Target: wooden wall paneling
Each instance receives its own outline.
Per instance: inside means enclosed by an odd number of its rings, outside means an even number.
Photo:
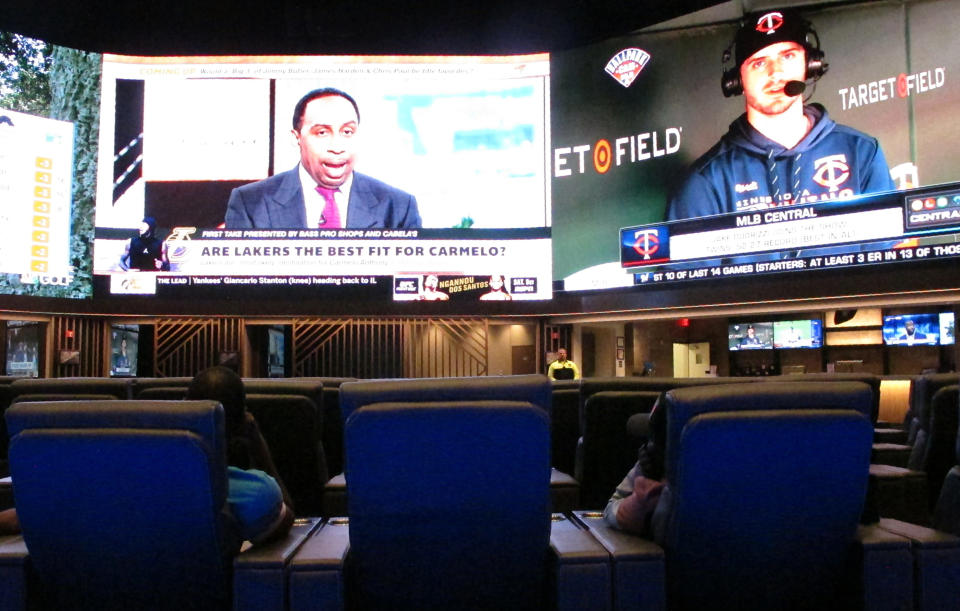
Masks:
[[[293,376],[323,376],[368,378],[439,377],[487,375],[487,321],[480,319],[347,318],[343,319],[296,319],[293,323]]]
[[[48,362],[52,362],[50,377],[73,377],[78,376],[93,377],[106,375],[108,350],[104,328],[108,321],[99,318],[56,316],[51,321],[52,335],[50,344],[53,352]],[[79,361],[61,362],[61,355],[67,357],[71,352],[79,352]]]
[[[216,319],[157,319],[155,327],[154,357],[156,376],[161,377],[192,376],[206,368],[220,363],[220,356],[225,353],[241,354],[243,327],[243,321],[238,318],[218,318]]]

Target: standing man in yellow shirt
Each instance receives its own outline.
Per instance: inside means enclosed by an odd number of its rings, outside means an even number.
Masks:
[[[550,364],[547,373],[548,377],[553,380],[580,379],[580,373],[578,367],[574,362],[567,359],[567,350],[561,347],[558,351],[557,359]]]

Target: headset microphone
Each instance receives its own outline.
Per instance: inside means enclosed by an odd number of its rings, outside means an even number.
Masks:
[[[806,83],[802,81],[792,80],[786,83],[784,87],[784,91],[786,95],[791,97],[796,96],[801,94],[805,91],[806,87]]]

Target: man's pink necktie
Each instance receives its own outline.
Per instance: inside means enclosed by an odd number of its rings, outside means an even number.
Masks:
[[[317,186],[316,191],[325,199],[325,204],[318,227],[321,228],[343,228],[334,194],[340,189],[333,189]]]

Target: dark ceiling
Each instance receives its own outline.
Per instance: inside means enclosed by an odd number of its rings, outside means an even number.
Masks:
[[[482,0],[478,2],[423,0],[197,0],[0,0],[0,28],[87,50],[149,55],[229,53],[257,54],[278,53],[334,54],[521,53],[562,50],[628,32],[719,3],[715,0],[593,0]]]

